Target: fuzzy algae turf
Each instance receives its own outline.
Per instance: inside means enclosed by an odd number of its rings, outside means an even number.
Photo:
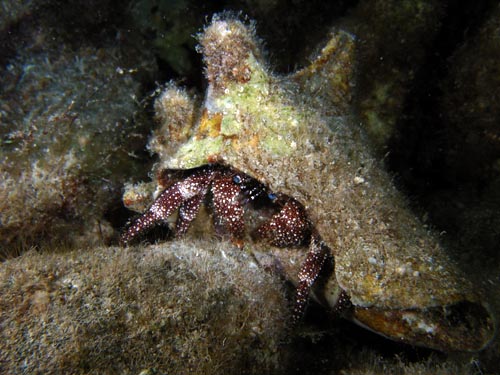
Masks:
[[[289,314],[282,284],[272,275],[256,266],[251,257],[228,244],[206,241],[200,242],[170,242],[147,248],[100,248],[86,251],[45,254],[29,253],[4,263],[0,271],[0,372],[7,374],[34,373],[52,374],[63,373],[137,374],[148,368],[162,374],[208,374],[237,373],[258,374],[275,372],[286,363],[281,345]]]
[[[23,249],[49,242],[55,243],[62,242],[81,246],[106,242],[113,236],[113,228],[103,216],[116,198],[127,175],[139,173],[142,166],[131,154],[144,138],[140,133],[144,125],[141,109],[136,100],[142,93],[142,76],[150,75],[155,68],[154,64],[146,60],[149,52],[134,53],[103,41],[100,48],[84,43],[76,49],[60,41],[56,52],[49,49],[40,51],[20,47],[16,56],[9,60],[9,67],[0,76],[0,100],[2,108],[0,118],[0,259],[16,253],[12,249]],[[129,42],[128,48],[133,49],[133,42]]]

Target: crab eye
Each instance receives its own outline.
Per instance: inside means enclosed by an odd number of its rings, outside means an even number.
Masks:
[[[277,195],[274,193],[268,193],[268,198],[272,201],[276,200],[277,199]]]
[[[242,182],[242,178],[238,175],[234,175],[236,176],[233,176],[233,182],[236,184],[240,184]]]

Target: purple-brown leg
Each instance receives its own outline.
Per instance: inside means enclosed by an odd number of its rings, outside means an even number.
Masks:
[[[162,221],[165,221],[182,203],[190,200],[200,195],[204,195],[213,179],[216,172],[209,168],[205,168],[195,172],[195,173],[184,180],[175,183],[164,191],[160,195],[146,212],[136,220],[126,230],[121,237],[121,244],[127,245],[138,236],[148,231]]]
[[[182,195],[179,190],[177,184],[165,190],[145,213],[134,221],[133,224],[128,227],[121,237],[121,243],[126,246],[134,239],[138,236],[144,233],[156,225],[163,220],[165,220],[178,208],[182,201]]]
[[[311,226],[304,209],[300,203],[293,199],[288,199],[279,212],[268,221],[258,228],[257,233],[260,237],[269,239],[271,244],[278,247],[296,246],[306,243],[310,237]]]
[[[275,246],[281,247],[301,245],[309,241],[309,251],[298,275],[298,283],[296,291],[296,299],[293,314],[293,322],[297,324],[304,314],[311,288],[321,271],[330,252],[329,248],[323,243],[318,234],[312,232],[312,227],[304,208],[300,203],[293,199],[288,199],[284,204],[280,211],[258,229],[257,233],[262,237],[270,239],[270,243]]]
[[[176,236],[180,237],[185,234],[189,227],[191,223],[196,217],[199,211],[202,202],[206,194],[206,190],[198,195],[186,201],[180,206],[177,220],[176,225]]]
[[[296,300],[293,315],[293,319],[294,323],[298,323],[304,314],[311,288],[321,271],[329,253],[329,248],[325,245],[317,234],[312,234],[310,246],[306,259],[302,265],[298,277],[299,280],[296,291]]]
[[[231,177],[214,180],[212,184],[212,200],[214,212],[216,230],[221,234],[229,234],[233,242],[239,245],[242,237],[243,237],[244,229],[243,208],[239,199],[239,195],[241,191],[240,186],[235,183]]]

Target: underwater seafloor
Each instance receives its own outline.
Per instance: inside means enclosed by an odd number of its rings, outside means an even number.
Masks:
[[[437,235],[442,248],[482,295],[497,321],[500,311],[500,125],[500,74],[500,6],[497,0],[466,4],[455,1],[226,1],[216,2],[144,0],[135,2],[34,0],[0,2],[0,355],[0,373],[207,374],[231,373],[290,374],[498,374],[500,343],[497,335],[482,351],[460,352],[430,349],[395,342],[357,326],[312,301],[300,327],[290,327],[294,287],[271,268],[262,266],[247,245],[242,250],[216,236],[204,209],[184,239],[174,239],[162,228],[130,247],[118,247],[119,234],[138,213],[125,208],[123,203],[139,212],[150,204],[158,170],[186,139],[183,128],[172,129],[172,125],[196,118],[208,85],[211,94],[221,88],[220,72],[207,63],[208,47],[197,47],[214,14],[238,20],[256,29],[251,41],[264,49],[252,51],[279,83],[305,67],[340,30],[352,37],[354,51],[336,56],[345,64],[324,75],[316,74],[317,64],[307,71],[319,94],[303,91],[305,107],[331,103],[330,115],[356,123],[364,134],[362,146],[381,164],[421,224]],[[230,77],[245,84],[247,71],[234,62]],[[292,115],[266,108],[267,120]],[[269,149],[282,149],[281,136],[270,140]],[[205,123],[209,138],[214,127],[213,118]],[[256,105],[250,96],[241,103],[249,108]],[[167,91],[178,93],[161,102]]]

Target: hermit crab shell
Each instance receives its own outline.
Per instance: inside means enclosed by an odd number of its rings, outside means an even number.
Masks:
[[[220,162],[242,171],[264,183],[273,191],[287,194],[303,204],[318,233],[331,250],[335,260],[335,269],[332,278],[349,296],[354,308],[352,318],[368,328],[394,339],[443,350],[480,350],[490,341],[494,333],[493,317],[471,284],[449,258],[433,234],[416,219],[380,163],[371,156],[369,142],[349,111],[352,80],[355,39],[347,33],[336,32],[309,67],[285,77],[271,75],[261,59],[262,52],[251,27],[233,19],[215,18],[199,37],[209,86],[200,111],[186,93],[170,84],[156,103],[157,115],[162,125],[151,142],[150,148],[161,155],[157,169],[187,169],[214,162]]]

